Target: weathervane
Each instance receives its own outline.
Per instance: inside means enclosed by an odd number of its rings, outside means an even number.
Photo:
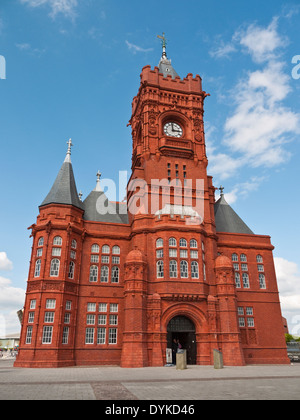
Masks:
[[[224,189],[225,189],[222,185],[219,187],[220,193],[222,195],[224,195]]]
[[[162,58],[167,58],[166,49],[167,41],[165,35],[165,33],[163,33],[163,36],[157,35],[157,38],[161,39],[162,43],[162,50],[163,48]]]

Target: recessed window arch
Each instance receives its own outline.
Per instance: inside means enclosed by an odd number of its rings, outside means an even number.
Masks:
[[[90,268],[90,272],[89,281],[92,282],[97,282],[98,280],[98,266],[94,265],[93,264]]]
[[[158,238],[156,241],[156,248],[160,248],[163,247],[163,239],[162,238]]]
[[[75,264],[72,260],[69,265],[69,269],[68,278],[70,279],[74,279],[75,265]]]
[[[261,255],[257,255],[256,258],[257,263],[263,263],[263,257]]]
[[[164,262],[162,260],[158,260],[160,261],[157,261],[156,265],[157,269],[157,278],[163,278],[164,276]]]
[[[120,253],[120,247],[118,246],[113,246],[112,250],[112,254],[117,255],[121,254]]]
[[[119,267],[115,266],[112,267],[111,276],[111,282],[114,283],[118,283],[119,281]]]
[[[239,260],[238,255],[235,253],[233,253],[232,256],[232,261],[234,262],[238,262]]]
[[[199,267],[198,262],[194,261],[192,261],[191,264],[191,277],[197,279],[199,278]]]
[[[44,244],[44,237],[40,237],[38,243],[38,247],[42,247]]]
[[[169,265],[169,272],[170,278],[177,278],[178,274],[177,269],[177,261],[175,260],[170,260]]]
[[[181,238],[179,242],[179,246],[182,247],[187,247],[187,243],[186,239],[182,238]]]
[[[266,284],[265,275],[260,273],[259,276],[259,285],[260,289],[266,289]]]
[[[103,245],[102,248],[102,254],[110,254],[110,247],[107,245]]]
[[[101,268],[101,272],[100,281],[103,283],[107,283],[109,278],[109,267],[107,266],[102,266]]]
[[[53,277],[57,277],[59,276],[60,260],[58,259],[52,259],[50,269],[50,276]]]
[[[245,254],[241,254],[240,257],[241,262],[247,262],[247,256]]]
[[[36,262],[35,266],[35,270],[34,277],[40,277],[41,267],[41,259],[38,259]]]
[[[188,278],[188,262],[184,260],[183,259],[180,263],[180,274],[181,278]]]
[[[169,246],[172,247],[176,247],[177,245],[177,243],[176,239],[172,237],[173,238],[169,238]]]
[[[91,252],[94,253],[99,253],[100,249],[98,244],[93,244],[91,248]]]
[[[193,239],[191,239],[190,242],[190,248],[198,248],[198,245],[197,240]]]
[[[62,246],[62,238],[59,236],[55,236],[57,237],[54,237],[53,241],[53,245],[60,246]]]

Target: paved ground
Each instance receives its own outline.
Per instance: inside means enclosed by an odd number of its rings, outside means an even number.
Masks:
[[[300,400],[300,364],[264,366],[226,367],[220,370],[216,370],[209,366],[189,366],[187,370],[177,370],[173,367],[130,369],[123,369],[119,367],[76,367],[56,369],[25,369],[13,367],[13,360],[0,360],[0,400],[104,400],[108,403],[116,400],[131,401],[143,400],[152,401],[172,401],[175,405],[177,401],[226,400]]]

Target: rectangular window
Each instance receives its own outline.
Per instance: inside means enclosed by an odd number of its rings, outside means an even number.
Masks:
[[[51,326],[44,326],[43,329],[42,344],[51,344],[52,340],[53,327]]]
[[[107,321],[107,316],[105,315],[98,315],[98,325],[106,325]]]
[[[110,315],[109,318],[109,325],[118,325],[118,315]]]
[[[188,257],[187,252],[187,250],[180,250],[180,258],[187,258]]]
[[[93,344],[94,342],[94,328],[86,328],[86,331],[85,344]]]
[[[95,323],[95,315],[87,315],[87,322],[86,320],[87,325],[94,325]]]
[[[239,320],[239,327],[245,327],[245,319],[242,317],[240,317]]]
[[[69,327],[64,327],[63,329],[62,344],[68,344],[69,334]]]
[[[117,328],[109,328],[109,344],[117,344]]]
[[[163,258],[163,249],[160,249],[156,251],[156,258]]]
[[[251,316],[253,315],[253,308],[251,307],[246,307],[246,315]]]
[[[257,265],[258,271],[260,272],[264,272],[264,265]]]
[[[61,248],[53,248],[52,251],[52,256],[61,256]]]
[[[250,327],[254,327],[254,318],[247,318],[247,326]]]
[[[98,328],[97,333],[97,344],[105,344],[106,340],[106,329],[104,328]]]
[[[243,307],[238,307],[238,315],[243,316],[244,315],[244,311]]]
[[[54,299],[47,299],[46,302],[46,309],[55,309],[56,304],[56,300]]]
[[[43,248],[39,248],[37,251],[37,257],[41,257],[43,253]]]
[[[242,270],[243,271],[248,271],[248,264],[241,263],[243,264],[241,264]]]
[[[175,257],[176,259],[177,255],[177,249],[174,249],[170,248],[169,251],[169,257],[173,257],[173,258]]]
[[[66,310],[71,310],[71,308],[72,302],[70,301],[66,301]]]
[[[72,259],[76,259],[76,252],[72,250],[71,250],[70,254],[70,258]]]
[[[64,318],[64,322],[65,324],[69,324],[70,322],[70,318],[71,314],[69,313],[65,313]]]
[[[192,250],[190,252],[190,257],[193,259],[198,259],[198,251]]]
[[[30,309],[36,309],[36,300],[31,300],[30,303]]]
[[[237,263],[233,263],[233,266],[235,271],[239,271],[239,264]]]
[[[32,338],[32,334],[33,328],[32,326],[28,326],[27,329],[26,333],[26,337],[25,344],[31,344]]]
[[[105,303],[99,303],[99,312],[107,312],[107,304]]]
[[[237,272],[235,272],[235,278],[236,288],[241,288],[240,274]]]
[[[101,258],[101,262],[107,264],[109,264],[110,257],[106,255],[103,255]]]
[[[45,312],[44,321],[44,323],[53,323],[54,321],[54,312]]]
[[[249,277],[247,273],[243,273],[243,277],[242,275],[243,281],[243,287],[248,289],[249,287],[250,289]]]
[[[265,276],[264,274],[259,274],[259,283],[260,289],[266,289],[266,285]]]
[[[120,257],[112,256],[112,264],[120,264]]]
[[[96,303],[88,303],[87,306],[87,312],[96,312]]]
[[[99,255],[92,254],[91,257],[91,263],[99,263]]]
[[[118,304],[110,304],[110,312],[113,313],[117,313],[118,311]]]
[[[28,316],[28,323],[33,323],[34,322],[34,318],[35,314],[34,312],[30,312]]]

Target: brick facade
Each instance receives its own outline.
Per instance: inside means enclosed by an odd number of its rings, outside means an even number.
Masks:
[[[207,175],[208,160],[206,156],[203,118],[204,100],[207,95],[203,90],[200,76],[187,75],[184,79],[161,73],[158,67],[145,66],[142,71],[139,91],[132,104],[131,124],[133,144],[131,182],[137,179],[144,182],[142,188],[128,190],[128,209],[139,208],[137,213],[128,212],[127,220],[87,220],[87,203],[78,204],[70,193],[70,201],[56,198],[42,204],[36,224],[31,226],[33,242],[19,353],[15,366],[28,367],[57,367],[79,365],[119,365],[123,367],[162,366],[166,363],[166,349],[177,334],[185,341],[194,364],[213,365],[213,349],[222,350],[225,365],[289,363],[286,348],[270,237],[249,233],[218,231],[215,216],[215,190],[211,176]],[[188,211],[195,207],[199,193],[197,180],[203,180],[203,211],[200,219],[191,218]],[[181,135],[165,133],[164,128],[168,122],[176,123],[182,130]],[[170,322],[178,318],[178,330],[170,331]],[[185,331],[183,325],[186,318],[193,327],[194,331]],[[153,184],[154,180],[168,180],[165,186]],[[71,172],[69,189],[75,188]],[[185,207],[184,194],[192,205]],[[101,196],[100,188],[95,188],[94,194]],[[64,165],[71,165],[69,157]]]

